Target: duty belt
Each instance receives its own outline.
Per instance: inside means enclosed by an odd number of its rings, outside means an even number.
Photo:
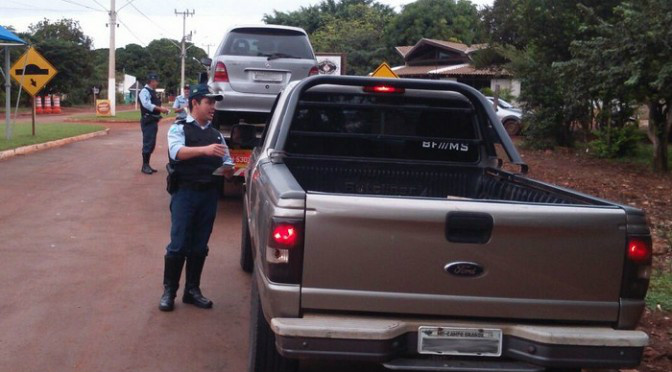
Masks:
[[[178,189],[179,188],[189,189],[199,191],[204,191],[209,190],[215,188],[215,183],[211,182],[207,183],[187,182],[181,182],[180,181]]]

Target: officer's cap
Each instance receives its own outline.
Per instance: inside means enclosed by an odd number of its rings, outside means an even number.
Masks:
[[[157,73],[155,72],[149,72],[147,76],[147,81],[151,81],[154,80],[158,81],[159,79],[159,77]]]
[[[199,84],[192,87],[190,91],[189,100],[202,96],[213,98],[217,101],[221,101],[224,97],[220,94],[216,94],[212,92],[209,88],[207,84]]]

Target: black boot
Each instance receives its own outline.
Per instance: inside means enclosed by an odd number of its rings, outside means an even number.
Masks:
[[[185,289],[183,297],[183,303],[192,304],[200,308],[206,309],[213,307],[213,302],[207,298],[203,296],[200,290],[200,280],[206,256],[195,256],[193,255],[186,258],[186,278]]]
[[[143,153],[142,155],[143,159],[143,164],[141,170],[142,173],[148,174],[152,174],[157,170],[155,170],[149,166],[149,162],[151,154],[147,154]]]
[[[158,172],[156,171],[158,170],[150,166],[151,153],[147,153],[149,154],[145,154],[147,158],[146,163],[150,170],[154,173]]]
[[[164,292],[160,300],[159,309],[162,311],[172,311],[174,307],[174,300],[176,296],[176,293],[179,287],[179,282],[182,270],[185,260],[185,256],[170,256],[166,255],[164,259],[164,277],[163,282],[164,288]]]

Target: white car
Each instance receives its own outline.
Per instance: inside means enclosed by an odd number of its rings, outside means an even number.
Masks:
[[[505,101],[500,98],[498,101],[498,105],[496,108],[496,112],[498,117],[501,121],[510,136],[518,135],[522,128],[522,110]],[[490,102],[494,104],[494,97],[486,97]]]

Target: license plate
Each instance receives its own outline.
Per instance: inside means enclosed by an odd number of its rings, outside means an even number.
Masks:
[[[435,327],[423,326],[418,328],[418,353],[423,354],[469,356],[480,356],[499,357],[502,353],[502,331],[497,329],[459,328]]]
[[[244,171],[247,167],[253,150],[247,150],[231,149],[230,154],[233,159],[235,164],[234,169],[237,176],[240,171]]]
[[[272,72],[254,72],[253,74],[253,78],[255,81],[274,82],[282,82],[284,76],[280,73]]]

